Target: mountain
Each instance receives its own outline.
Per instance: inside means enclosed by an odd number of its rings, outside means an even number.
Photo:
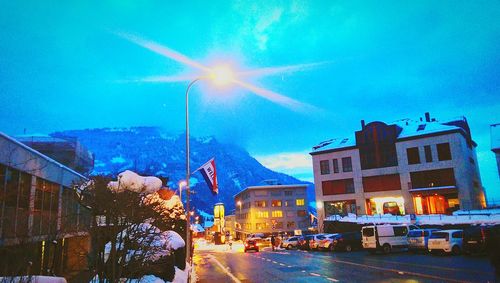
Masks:
[[[93,174],[109,174],[114,175],[128,169],[143,175],[150,175],[168,177],[170,187],[177,188],[177,183],[185,178],[185,135],[174,135],[168,134],[156,127],[135,127],[133,128],[112,128],[73,130],[52,133],[51,136],[60,138],[75,137],[95,155],[95,164]],[[248,186],[259,185],[265,180],[275,180],[280,184],[308,184],[308,201],[314,201],[314,191],[313,184],[299,180],[286,174],[275,172],[265,167],[252,157],[243,149],[236,145],[220,143],[213,137],[194,138],[190,137],[190,159],[191,171],[195,170],[210,159],[215,157],[219,189],[219,195],[214,197],[210,192],[200,172],[193,174],[191,179],[192,197],[191,205],[196,208],[211,212],[215,203],[222,202],[226,205],[226,214],[230,214],[234,209],[234,195]]]

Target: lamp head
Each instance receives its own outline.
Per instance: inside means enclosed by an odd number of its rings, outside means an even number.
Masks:
[[[219,86],[223,86],[228,84],[232,82],[234,79],[234,74],[232,70],[227,66],[225,65],[220,65],[222,66],[217,66],[213,68],[210,74],[210,78],[214,83],[215,84]]]

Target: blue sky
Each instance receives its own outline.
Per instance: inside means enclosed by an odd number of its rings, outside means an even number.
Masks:
[[[156,42],[182,53],[206,65],[224,61],[238,69],[247,69],[319,62],[329,62],[302,71],[249,79],[255,84],[315,107],[300,110],[287,108],[238,88],[219,90],[203,82],[193,89],[191,107],[191,128],[193,136],[215,135],[219,140],[238,143],[270,167],[309,179],[312,174],[308,152],[312,146],[327,138],[347,136],[359,128],[360,120],[389,122],[404,118],[418,119],[427,111],[438,120],[463,115],[468,119],[477,148],[483,183],[490,198],[500,199],[500,186],[494,156],[490,149],[490,124],[500,122],[499,78],[500,54],[500,1],[181,1],[97,1],[0,1],[0,94],[2,106],[0,113],[0,130],[9,134],[50,132],[65,129],[157,125],[173,132],[184,132],[184,93],[187,83],[138,83],[133,80],[154,76],[197,73],[193,69],[143,48],[119,35],[125,33]]]

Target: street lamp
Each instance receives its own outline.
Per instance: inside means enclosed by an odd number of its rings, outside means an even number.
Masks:
[[[220,66],[212,69],[208,76],[199,77],[190,82],[186,89],[185,98],[186,127],[186,183],[185,187],[187,191],[186,198],[186,211],[190,212],[190,154],[189,131],[189,92],[192,86],[197,82],[203,79],[208,79],[214,82],[215,84],[220,86],[228,84],[234,81],[233,72],[226,66]],[[187,227],[186,244],[186,256],[189,263],[191,263],[191,245],[190,222],[190,217],[188,214],[186,226]]]
[[[239,211],[241,215],[241,209],[242,203],[239,199],[239,201],[237,201],[237,205],[239,206]]]
[[[187,183],[185,180],[183,180],[178,183],[179,189],[179,197],[182,203],[182,187],[186,187]]]

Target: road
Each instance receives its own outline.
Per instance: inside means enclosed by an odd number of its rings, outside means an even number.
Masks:
[[[282,250],[273,252],[266,248],[259,252],[252,252],[244,253],[242,249],[234,248],[230,250],[208,250],[196,251],[193,258],[198,282],[296,282],[494,282],[494,274],[487,257],[447,256],[440,256],[425,254],[413,254],[406,252],[395,253],[388,255],[371,255],[364,251],[359,251],[348,253],[337,252],[336,253],[316,251]]]

